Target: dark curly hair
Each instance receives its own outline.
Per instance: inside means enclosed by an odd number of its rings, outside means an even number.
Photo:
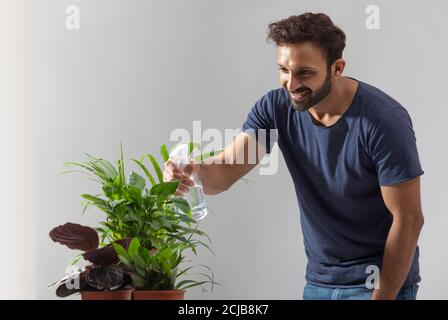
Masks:
[[[332,65],[334,61],[342,57],[342,53],[345,47],[346,35],[339,27],[335,26],[328,15],[321,13],[305,13],[300,15],[294,15],[276,22],[270,23],[268,29],[267,42],[272,41],[278,46],[282,46],[306,42],[310,42],[321,48],[325,53],[328,66]]]

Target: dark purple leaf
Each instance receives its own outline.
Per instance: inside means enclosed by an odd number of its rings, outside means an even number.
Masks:
[[[99,267],[91,269],[87,277],[87,283],[92,287],[98,290],[105,291],[115,290],[119,288],[123,285],[124,280],[124,276],[121,268],[117,265],[110,265],[105,267]]]
[[[117,255],[111,244],[110,244],[102,248],[89,251],[83,254],[83,258],[98,266],[106,266],[117,263],[119,260]],[[127,250],[129,246],[131,239],[123,239],[115,242],[121,245]]]
[[[54,242],[58,242],[72,249],[85,251],[89,251],[98,248],[99,243],[99,239],[97,231],[95,229],[77,224],[71,223],[67,223],[54,229],[49,233],[50,237]]]

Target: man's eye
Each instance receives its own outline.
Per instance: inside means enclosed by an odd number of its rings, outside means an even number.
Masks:
[[[303,76],[308,76],[312,74],[313,72],[309,70],[303,70],[298,73]]]
[[[279,70],[284,73],[287,73],[288,71],[286,68],[280,67]]]

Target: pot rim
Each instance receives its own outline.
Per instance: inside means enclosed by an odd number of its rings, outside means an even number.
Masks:
[[[164,290],[145,290],[133,289],[134,292],[162,292],[166,293],[173,292],[186,292],[186,290],[184,289],[180,289]]]

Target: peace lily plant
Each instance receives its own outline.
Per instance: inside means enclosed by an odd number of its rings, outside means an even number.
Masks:
[[[92,206],[105,213],[105,219],[99,222],[100,227],[93,229],[73,224],[68,224],[54,228],[50,234],[51,239],[76,250],[87,249],[81,256],[91,264],[78,270],[58,283],[57,296],[66,296],[79,292],[101,293],[101,298],[109,298],[103,293],[112,293],[116,290],[134,290],[134,299],[183,299],[184,289],[209,284],[212,288],[216,284],[212,270],[204,265],[184,267],[185,253],[190,251],[197,255],[197,247],[204,247],[213,252],[204,239],[210,240],[206,233],[200,230],[198,223],[193,217],[188,202],[184,199],[174,195],[180,181],[164,182],[161,168],[154,156],[147,154],[139,159],[131,159],[144,174],[131,171],[128,178],[125,174],[125,164],[122,148],[120,158],[114,166],[110,161],[87,154],[86,162],[71,162],[64,164],[78,169],[63,172],[80,172],[100,184],[102,193],[96,194],[82,194],[84,210]],[[202,268],[206,272],[197,272],[205,279],[201,281],[186,277],[193,268]],[[91,258],[93,252],[95,257],[99,251],[108,256],[108,264],[104,265]],[[160,153],[164,162],[168,161],[169,155],[166,145],[161,145]],[[65,290],[68,284],[76,281],[84,285],[70,290]],[[152,166],[153,175],[144,163],[145,158],[149,160]],[[196,159],[204,159],[218,152],[199,155]],[[190,154],[197,145],[189,143]],[[82,242],[90,238],[90,245],[84,246]],[[92,231],[98,233],[98,243]],[[111,285],[111,277],[117,280]],[[83,298],[90,299],[86,293]],[[99,299],[94,294],[92,299]]]

